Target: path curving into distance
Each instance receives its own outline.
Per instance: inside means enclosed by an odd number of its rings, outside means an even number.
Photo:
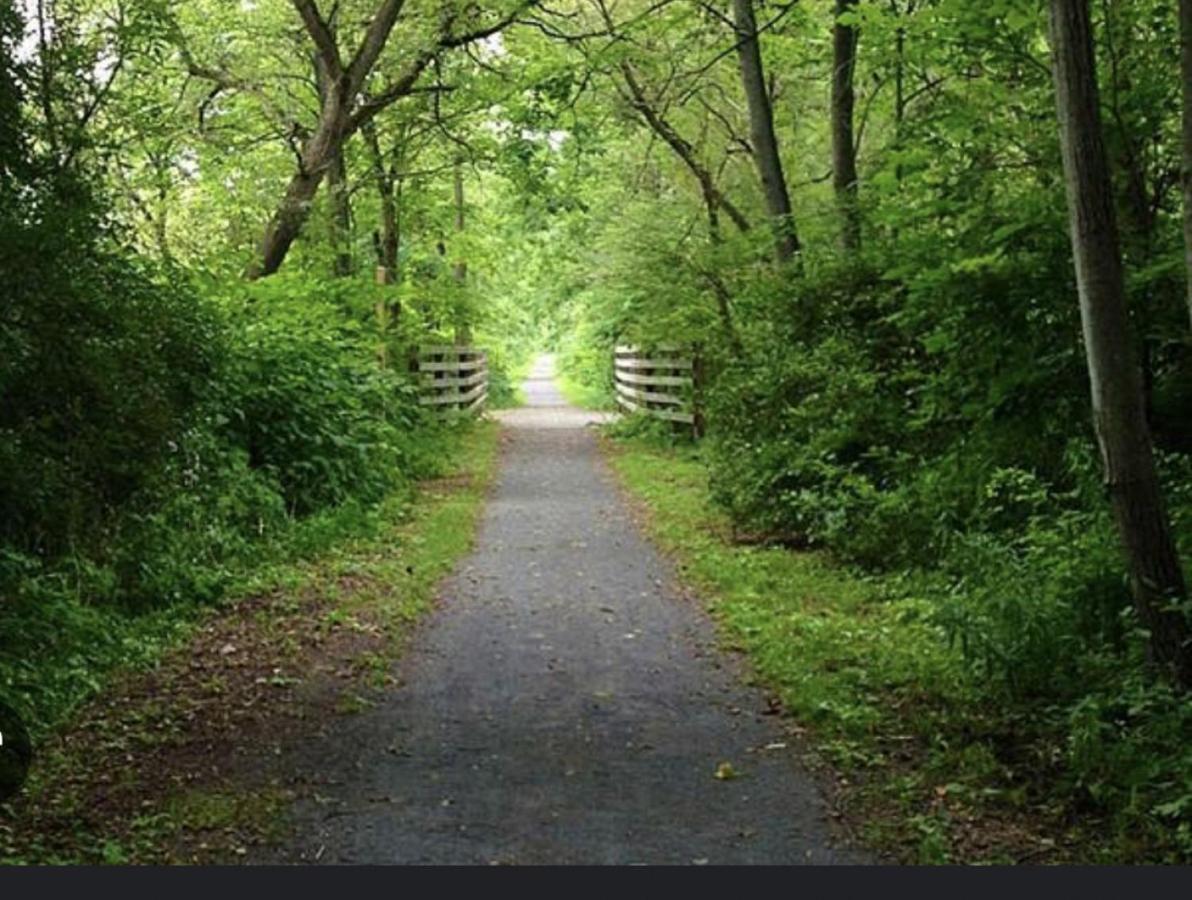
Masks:
[[[526,384],[528,406],[500,414],[507,434],[501,468],[473,550],[443,588],[441,606],[421,627],[400,664],[400,683],[381,704],[348,719],[305,775],[316,783],[316,799],[299,803],[298,830],[286,859],[362,863],[822,863],[867,861],[865,854],[832,847],[821,798],[811,778],[793,765],[790,751],[765,748],[785,740],[760,691],[743,685],[739,668],[716,649],[707,615],[679,593],[668,567],[633,524],[589,426],[599,417],[566,405],[551,381],[552,360],[541,357]],[[742,777],[721,781],[713,776],[721,761],[730,761]]]

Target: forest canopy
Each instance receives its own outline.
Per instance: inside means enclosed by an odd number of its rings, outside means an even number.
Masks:
[[[1058,816],[1091,808],[1120,839],[1119,858],[1192,859],[1192,630],[1186,579],[1192,552],[1192,2],[1160,0],[496,0],[21,0],[0,4],[0,630],[12,646],[0,667],[0,684],[33,726],[46,728],[92,690],[137,620],[218,600],[266,553],[294,554],[436,471],[443,426],[422,409],[405,362],[419,345],[460,342],[489,350],[495,403],[513,402],[513,381],[533,350],[556,350],[565,380],[611,407],[614,346],[682,345],[699,358],[705,432],[694,449],[717,505],[744,540],[818,552],[915,606],[971,715],[962,729],[985,747],[1014,748],[980,766],[1039,768],[1007,805],[1060,796]],[[674,431],[637,422],[637,430],[676,443]]]

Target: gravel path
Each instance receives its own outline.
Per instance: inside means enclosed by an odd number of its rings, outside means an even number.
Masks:
[[[550,382],[551,359],[542,358],[527,385],[528,406],[502,414],[507,440],[502,468],[473,553],[444,588],[442,606],[421,629],[401,663],[401,683],[381,705],[346,719],[332,740],[317,741],[308,760],[317,797],[300,804],[299,831],[288,858],[360,863],[816,863],[865,861],[863,855],[833,847],[814,782],[793,765],[776,717],[766,715],[763,695],[743,685],[737,667],[715,649],[712,630],[704,614],[675,590],[667,565],[636,531],[588,426],[595,417],[566,405]],[[741,777],[722,781],[713,776],[721,762],[729,761]]]

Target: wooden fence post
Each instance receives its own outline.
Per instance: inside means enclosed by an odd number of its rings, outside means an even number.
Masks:
[[[420,391],[420,404],[441,413],[453,411],[477,414],[487,401],[489,383],[487,353],[476,348],[456,346],[425,346],[417,351],[413,365]]]
[[[704,404],[705,373],[702,344],[696,344],[693,349],[692,364],[692,396],[693,434],[695,438],[703,438],[705,431]]]
[[[685,426],[696,427],[696,408],[694,404],[694,360],[682,354],[682,348],[675,345],[661,345],[647,351],[633,346],[623,345],[614,349],[614,372],[617,403],[625,409]]]

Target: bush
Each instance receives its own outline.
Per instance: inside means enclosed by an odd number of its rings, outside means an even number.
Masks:
[[[264,547],[274,543],[284,535],[289,523],[281,487],[269,471],[250,469],[248,452],[220,438],[214,421],[207,419],[180,436],[163,470],[150,482],[121,519],[121,532],[113,543],[110,557],[123,604],[140,608],[192,602],[210,602],[219,598],[238,572]]]
[[[103,543],[113,513],[139,491],[164,462],[170,444],[186,426],[200,400],[209,393],[224,341],[216,312],[169,274],[112,250],[78,245],[62,236],[63,225],[52,215],[42,222],[1,228],[0,269],[6,273],[6,301],[0,313],[0,505],[0,541],[28,552],[53,556],[72,549],[93,550]]]
[[[302,515],[355,498],[369,503],[378,499],[388,490],[426,467],[415,449],[417,430],[425,423],[417,405],[416,387],[406,378],[376,365],[376,343],[363,338],[359,326],[324,307],[284,304],[265,306],[258,303],[247,306],[235,318],[235,336],[226,380],[220,391],[220,423],[235,444],[247,450],[250,467],[263,471],[279,485],[290,513]]]

